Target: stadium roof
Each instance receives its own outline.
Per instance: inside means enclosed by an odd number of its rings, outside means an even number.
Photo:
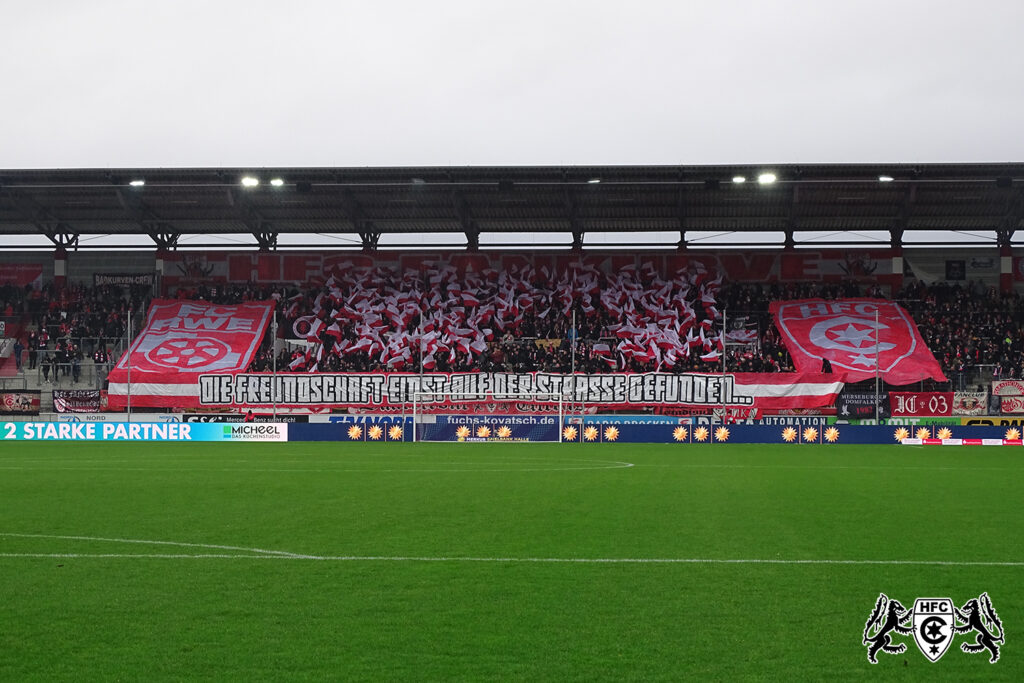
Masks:
[[[16,236],[46,236],[55,247],[90,248],[78,240],[85,235],[148,236],[150,247],[177,248],[182,235],[252,234],[252,247],[278,249],[280,236],[293,236],[288,246],[303,246],[302,235],[351,234],[350,247],[376,248],[383,235],[401,235],[391,246],[424,247],[427,233],[463,234],[465,247],[477,248],[481,233],[502,236],[523,233],[563,233],[578,247],[587,233],[619,233],[628,242],[642,232],[676,233],[677,241],[698,247],[692,236],[712,232],[736,233],[728,246],[743,246],[754,233],[777,233],[776,245],[801,245],[800,233],[832,234],[829,244],[865,244],[863,234],[883,232],[882,245],[902,244],[905,236],[940,231],[970,231],[990,234],[990,243],[1009,244],[1024,220],[1024,163],[996,164],[661,166],[298,168],[51,170],[0,170],[0,233],[8,249],[25,247]],[[759,183],[761,174],[775,174],[774,183]],[[258,179],[258,186],[243,186],[242,178]],[[124,246],[139,247],[137,238]]]

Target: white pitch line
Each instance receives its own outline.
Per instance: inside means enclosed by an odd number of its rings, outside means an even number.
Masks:
[[[239,551],[268,556],[284,557],[298,559],[308,557],[303,555],[282,551],[214,544],[191,543],[167,541],[84,536],[33,534],[6,532],[0,532],[0,537],[53,539],[145,545],[154,545]]]
[[[0,553],[0,558],[30,558],[53,559],[125,559],[129,558],[150,559],[313,559],[311,558],[265,555],[199,554],[146,554],[86,553]]]
[[[0,558],[85,559],[227,559],[315,561],[324,562],[397,562],[420,563],[494,563],[507,564],[518,563],[557,564],[661,564],[810,565],[885,565],[973,567],[1024,567],[1024,562],[982,561],[877,560],[808,559],[731,559],[709,558],[554,558],[532,557],[481,557],[463,556],[441,557],[415,556],[326,556],[283,554],[260,554],[244,555],[222,554],[127,554],[105,553],[0,553]]]
[[[448,563],[506,563],[597,564],[741,564],[796,565],[886,565],[983,567],[987,566],[1024,567],[1024,562],[1006,561],[885,560],[828,559],[702,558],[582,558],[526,557],[338,555],[317,555],[216,544],[205,544],[155,540],[66,535],[32,534],[0,531],[0,537],[47,539],[150,545],[237,551],[246,554],[200,553],[131,554],[125,553],[66,553],[16,552],[0,553],[0,558],[110,559],[270,559],[333,562],[419,562]]]

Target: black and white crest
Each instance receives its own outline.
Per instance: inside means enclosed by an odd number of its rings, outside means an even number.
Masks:
[[[937,662],[945,653],[952,643],[955,623],[954,606],[952,599],[948,598],[916,598],[913,609],[913,631],[914,639],[922,653],[932,662]]]
[[[957,634],[976,634],[973,642],[962,642],[959,649],[970,654],[988,652],[990,663],[996,663],[1000,656],[1000,648],[1005,642],[1005,631],[987,593],[983,592],[979,597],[969,600],[959,609],[951,598],[917,598],[910,608],[905,607],[898,601],[881,592],[865,625],[862,642],[868,649],[867,655],[869,663],[878,664],[877,653],[900,654],[907,650],[906,643],[894,641],[894,637],[912,635],[917,646],[928,660],[935,663],[951,648]]]

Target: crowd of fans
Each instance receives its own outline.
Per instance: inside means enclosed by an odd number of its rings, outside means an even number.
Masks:
[[[915,283],[904,287],[896,296],[916,321],[926,344],[939,362],[948,378],[964,373],[971,366],[991,366],[994,378],[1024,378],[1024,299],[1016,292],[999,292],[997,288],[976,282],[965,286],[938,283],[931,286]]]
[[[950,380],[958,384],[972,368],[995,378],[1024,378],[1024,299],[1017,292],[1001,293],[997,288],[980,283],[956,284],[911,282],[892,296],[912,314],[927,345]],[[792,372],[795,368],[769,312],[770,301],[807,298],[835,299],[853,297],[891,298],[876,284],[862,285],[849,281],[840,283],[724,283],[719,299],[729,329],[756,330],[755,340],[749,343],[727,342],[724,349],[726,368],[736,372]],[[525,316],[521,329],[504,334],[488,343],[488,351],[476,360],[457,352],[454,364],[439,358],[435,371],[476,369],[484,371],[542,371],[569,372],[573,367],[571,314],[557,312],[540,321],[533,315]],[[575,367],[578,372],[596,373],[614,371],[713,372],[722,368],[722,359],[703,360],[699,353],[678,360],[672,368],[633,360],[613,365],[593,351],[595,344],[618,341],[607,329],[617,321],[606,311],[598,310],[588,315],[575,306],[577,325]],[[366,353],[343,357],[331,355],[315,369],[322,372],[380,371],[386,368]],[[313,365],[301,345],[279,355],[276,367],[306,370]],[[265,345],[252,366],[255,372],[271,368],[269,345]],[[319,291],[315,289],[303,293],[304,302],[311,302]],[[294,290],[281,290],[282,300],[301,293]],[[414,348],[412,369],[418,369],[419,350]],[[282,328],[287,328],[295,318],[282,316]],[[715,324],[719,330],[723,321],[717,317]],[[308,307],[298,312],[308,314]]]
[[[623,319],[615,311],[601,305],[597,293],[587,302],[573,301],[564,308],[549,301],[521,312],[515,322],[491,327],[484,346],[469,352],[459,347],[430,355],[429,371],[533,371],[597,373],[613,371],[718,372],[724,364],[734,372],[790,372],[794,367],[767,310],[772,300],[801,298],[885,297],[876,285],[863,286],[849,280],[841,283],[722,283],[713,306],[693,305],[689,327],[701,329],[703,342],[690,353],[671,360],[618,353]],[[44,379],[68,378],[77,383],[83,364],[90,362],[108,368],[113,348],[124,339],[129,310],[144,311],[149,304],[149,287],[89,286],[23,288],[4,285],[0,290],[5,316],[24,319],[26,327],[14,348],[23,368],[41,373]],[[913,316],[926,343],[947,376],[953,381],[980,365],[994,378],[1024,377],[1024,299],[1015,292],[1004,293],[980,283],[927,285],[914,279],[893,295]],[[275,360],[269,332],[251,364],[250,371],[270,371],[275,365],[278,372],[373,372],[389,370],[419,371],[428,354],[422,344],[410,343],[409,353],[398,367],[383,361],[380,351],[337,352],[346,340],[350,347],[358,339],[358,321],[332,318],[331,307],[317,305],[333,288],[218,284],[178,290],[175,296],[224,304],[276,299],[281,342]],[[320,318],[326,323],[340,322],[333,333],[325,326],[312,337],[295,334],[296,321]],[[649,289],[664,282],[649,274],[636,273],[636,282]],[[723,311],[728,330],[742,330],[741,341],[722,341]],[[415,315],[400,329],[407,334],[422,325],[421,315]],[[429,282],[416,284],[418,290],[430,292]],[[396,333],[401,325],[392,325],[383,336]],[[599,290],[608,285],[602,276],[595,284]],[[478,308],[468,305],[469,316]]]
[[[96,286],[75,285],[59,288],[51,283],[39,288],[4,285],[0,290],[5,302],[4,314],[9,318],[24,320],[26,329],[15,342],[13,349],[18,369],[39,372],[42,382],[79,384],[82,380],[83,369],[90,361],[97,369],[96,376],[105,376],[112,361],[112,350],[126,339],[129,310],[145,311],[150,299],[149,288],[140,286],[124,287],[114,285]]]

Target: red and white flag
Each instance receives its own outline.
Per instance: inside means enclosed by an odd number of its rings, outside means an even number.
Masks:
[[[931,378],[941,382],[947,381],[934,357],[925,345],[916,325],[907,312],[895,302],[875,299],[845,299],[830,301],[818,299],[772,302],[770,309],[797,370],[803,372],[819,372],[825,359],[829,360],[834,374],[842,376],[844,381],[853,382],[873,378],[877,371],[887,383],[903,385]]]
[[[108,406],[113,409],[122,409],[127,405],[129,371],[131,383],[131,400],[133,407],[194,407],[198,405],[199,375],[209,373],[243,373],[252,361],[269,324],[274,306],[273,300],[236,305],[218,305],[200,301],[156,300],[150,305],[145,327],[109,375]]]
[[[741,329],[727,332],[725,335],[725,339],[730,342],[742,344],[746,344],[755,343],[757,340],[757,331],[753,329]]]

